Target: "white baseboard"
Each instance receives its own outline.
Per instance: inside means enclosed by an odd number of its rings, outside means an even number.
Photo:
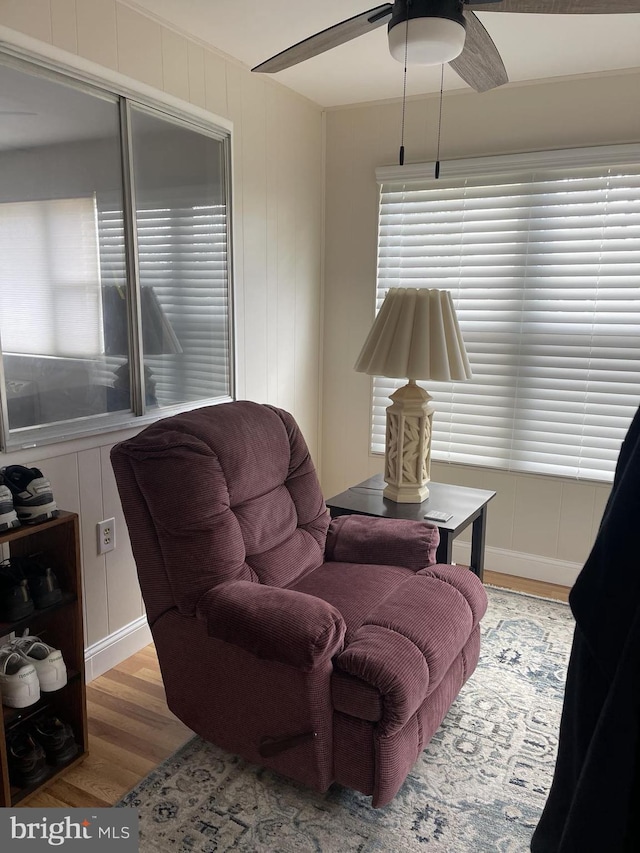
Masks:
[[[112,634],[89,647],[85,651],[85,671],[87,683],[91,681],[137,652],[152,642],[151,633],[146,616],[142,616]]]
[[[537,580],[569,587],[573,585],[582,567],[581,564],[530,554],[522,553],[488,546],[485,551],[485,570]],[[470,555],[470,548],[469,543],[461,542],[454,542],[453,549],[454,560],[463,564],[469,564]]]

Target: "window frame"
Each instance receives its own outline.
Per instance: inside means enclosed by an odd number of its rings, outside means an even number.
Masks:
[[[233,193],[232,122],[169,95],[158,98],[156,89],[96,66],[97,72],[85,70],[95,64],[79,59],[71,64],[59,60],[60,51],[51,48],[52,58],[3,40],[0,27],[0,64],[57,82],[114,103],[119,112],[119,142],[122,172],[121,184],[123,204],[129,323],[129,355],[131,375],[131,408],[125,411],[100,414],[10,431],[5,377],[2,354],[0,349],[0,453],[4,454],[111,432],[141,428],[160,419],[196,408],[235,400],[237,391],[237,367],[233,219]],[[170,123],[207,136],[221,143],[224,168],[224,202],[226,214],[227,314],[228,394],[154,409],[145,409],[144,356],[142,349],[141,283],[139,274],[133,160],[133,146],[130,119],[132,106]]]
[[[394,281],[402,264],[403,255],[400,241],[396,244],[383,238],[382,223],[383,186],[390,192],[402,193],[401,184],[408,193],[413,190],[445,189],[467,179],[471,186],[491,186],[512,180],[527,182],[527,177],[539,174],[555,175],[556,180],[571,179],[581,170],[631,167],[635,179],[640,173],[640,144],[628,144],[494,156],[443,162],[439,181],[434,178],[435,163],[410,164],[406,166],[387,166],[376,169],[376,178],[380,191],[376,277],[376,305],[380,304],[383,292],[391,285],[411,286],[413,282]],[[595,482],[610,482],[614,471],[567,473],[559,463],[554,471],[551,464],[539,465],[533,461],[521,462],[515,457],[499,463],[500,453],[494,458],[479,460],[477,451],[467,452],[465,461],[462,445],[456,451],[455,434],[451,434],[448,452],[434,453],[433,458],[436,462],[485,467],[497,470],[557,477]],[[394,380],[380,379],[377,390],[373,377],[371,383],[370,429],[369,456],[380,458],[380,429],[376,427],[384,408],[384,395]],[[391,274],[385,274],[384,251],[391,252],[391,247],[395,248]],[[440,283],[422,282],[419,275],[413,286],[428,287],[449,287]],[[428,266],[429,255],[425,252],[415,270]],[[454,277],[450,288],[456,292],[458,284]],[[450,403],[452,419],[455,411],[455,401]],[[428,390],[434,394],[436,389],[427,383]],[[604,456],[600,461],[605,468],[606,464]],[[443,252],[443,257],[454,257]],[[453,183],[447,185],[447,178]]]

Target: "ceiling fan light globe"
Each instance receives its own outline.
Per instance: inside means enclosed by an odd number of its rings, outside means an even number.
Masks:
[[[390,28],[388,33],[390,53],[398,62],[405,63],[405,42],[407,42],[407,64],[439,65],[451,61],[461,54],[464,47],[466,32],[465,27],[456,21],[434,17],[422,17],[409,20],[408,33],[406,22],[402,21]]]

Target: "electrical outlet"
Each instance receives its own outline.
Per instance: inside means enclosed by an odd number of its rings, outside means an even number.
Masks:
[[[97,523],[97,536],[98,554],[105,554],[115,549],[116,545],[115,518],[109,518]]]

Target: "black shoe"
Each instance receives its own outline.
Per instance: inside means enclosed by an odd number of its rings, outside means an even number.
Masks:
[[[27,578],[30,591],[37,609],[42,609],[53,605],[62,599],[62,592],[56,576],[47,559],[45,554],[39,553],[30,556],[19,558],[19,564],[25,577]]]
[[[37,743],[30,733],[20,727],[7,735],[7,751],[10,779],[12,784],[22,787],[34,785],[40,782],[49,772],[47,766],[43,747]]]
[[[14,508],[12,493],[8,485],[5,485],[2,475],[0,475],[0,532],[20,526],[20,522]]]
[[[34,611],[34,602],[30,593],[28,582],[18,562],[14,560],[6,560],[0,563],[0,621],[9,622],[15,622],[31,615]]]
[[[35,524],[57,516],[57,508],[49,480],[45,478],[39,469],[16,465],[11,465],[1,469],[4,483],[10,490],[12,494],[14,507],[20,522],[26,524]]]
[[[32,727],[32,735],[44,749],[48,763],[52,765],[60,765],[67,762],[79,752],[79,746],[75,739],[71,726],[54,716],[44,716],[37,718]]]

